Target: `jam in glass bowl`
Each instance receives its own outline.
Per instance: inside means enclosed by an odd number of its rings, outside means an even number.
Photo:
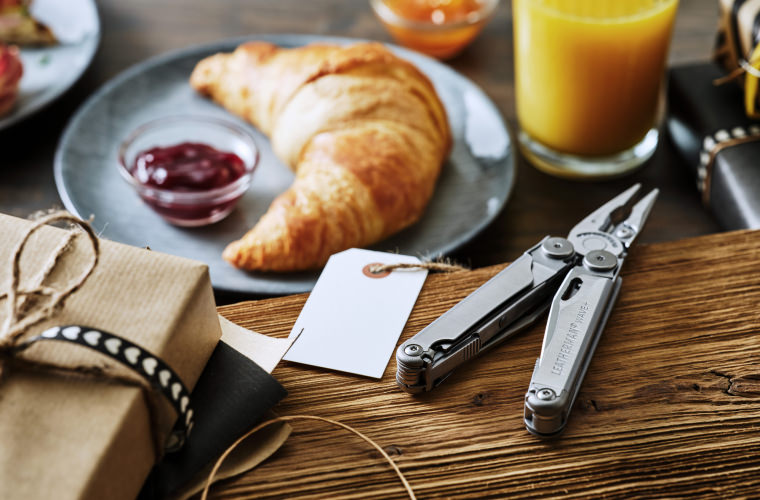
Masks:
[[[218,118],[194,116],[173,116],[152,121],[139,127],[126,138],[118,152],[118,166],[120,174],[136,191],[143,201],[167,221],[177,226],[199,226],[216,222],[227,216],[250,186],[252,174],[258,163],[259,151],[251,134],[241,126]]]

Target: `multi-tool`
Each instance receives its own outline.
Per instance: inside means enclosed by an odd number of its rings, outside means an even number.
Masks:
[[[640,185],[636,184],[596,210],[575,226],[566,238],[548,236],[479,288],[399,347],[397,351],[397,382],[402,389],[414,393],[432,390],[444,381],[457,366],[493,347],[534,323],[550,307],[543,343],[525,399],[524,422],[530,432],[542,437],[554,436],[563,430],[598,341],[613,307],[622,281],[618,274],[633,242],[641,230],[658,194],[656,188],[634,204]]]

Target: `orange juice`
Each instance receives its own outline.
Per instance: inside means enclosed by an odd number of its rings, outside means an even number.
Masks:
[[[656,124],[667,53],[678,1],[674,0],[513,0],[516,94],[518,119],[522,130],[534,140],[555,151],[572,155],[589,156],[614,155],[639,143]]]

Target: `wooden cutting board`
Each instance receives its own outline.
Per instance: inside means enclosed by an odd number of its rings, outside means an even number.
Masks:
[[[712,496],[734,497],[760,494],[760,232],[742,231],[635,248],[625,265],[623,289],[578,396],[566,432],[555,440],[540,440],[524,430],[523,400],[541,344],[544,322],[459,369],[438,389],[415,397],[395,387],[395,354],[380,381],[284,362],[273,373],[290,394],[276,409],[280,415],[309,414],[341,420],[373,438],[393,457],[420,498],[633,497]],[[272,458],[251,472],[215,487],[213,495],[265,498],[406,498],[397,477],[376,451],[351,435],[321,422],[293,422],[294,434]],[[399,343],[413,335],[500,270],[503,265],[470,271],[429,276]],[[231,320],[259,332],[280,337],[288,334],[307,296],[299,295],[220,307],[220,312]]]

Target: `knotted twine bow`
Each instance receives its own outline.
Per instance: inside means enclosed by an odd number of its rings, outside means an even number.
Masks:
[[[65,299],[77,291],[84,283],[94,270],[99,258],[99,242],[90,225],[66,213],[56,212],[41,219],[29,229],[15,249],[11,258],[10,281],[8,292],[0,295],[0,300],[6,299],[7,317],[0,330],[0,356],[11,357],[30,347],[33,343],[20,343],[20,339],[29,328],[53,316],[63,307]],[[53,270],[62,256],[68,249],[76,236],[75,232],[69,232],[42,269],[36,280],[37,284],[34,288],[27,290],[20,289],[20,261],[25,247],[31,236],[43,226],[57,222],[68,222],[81,228],[88,237],[92,246],[93,255],[83,273],[66,289],[61,291],[44,285],[45,280]],[[31,314],[27,314],[30,304],[42,297],[49,297],[49,302]],[[0,368],[4,359],[0,357]]]
[[[755,119],[760,118],[760,111],[756,110],[756,102],[758,91],[758,83],[760,80],[760,43],[754,49],[750,57],[746,59],[738,57],[738,66],[727,75],[713,81],[714,86],[719,86],[736,79],[743,75],[745,76],[744,85],[744,101],[745,113],[747,117]]]
[[[52,363],[31,360],[19,355],[39,341],[40,337],[24,340],[23,336],[32,327],[56,315],[64,306],[65,300],[81,288],[97,266],[100,253],[99,240],[90,225],[66,212],[58,211],[41,218],[27,231],[13,252],[10,263],[10,284],[7,292],[0,294],[0,301],[6,300],[7,317],[0,327],[0,384],[13,366],[41,372],[90,378],[143,389],[151,421],[155,453],[158,461],[163,452],[162,437],[158,429],[158,404],[152,387],[141,380],[115,373],[106,366],[63,366]],[[92,247],[92,256],[83,272],[67,288],[60,290],[43,284],[71,246],[78,233],[70,230],[42,268],[29,289],[20,288],[20,261],[25,248],[32,235],[45,225],[62,222],[77,226],[87,235]],[[48,301],[30,313],[30,308],[42,298]]]

